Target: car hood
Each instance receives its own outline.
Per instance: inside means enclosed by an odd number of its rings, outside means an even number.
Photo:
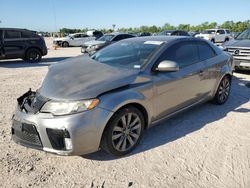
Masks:
[[[57,37],[59,38],[55,38],[52,40],[56,41],[60,41],[69,39],[69,37]]]
[[[79,56],[74,58],[70,58],[54,65],[51,65],[41,87],[38,91],[41,95],[47,98],[54,100],[72,100],[87,99],[94,98],[103,93],[124,86],[128,85],[134,81],[141,69],[127,69],[110,66],[106,64],[99,63],[87,56]]]
[[[234,47],[238,48],[236,47],[250,48],[250,40],[247,39],[243,40],[238,40],[232,39],[234,40],[231,40],[223,44],[224,47]]]
[[[85,42],[84,45],[89,46],[101,44],[104,44],[105,42],[106,41],[101,41],[93,40],[91,41]]]

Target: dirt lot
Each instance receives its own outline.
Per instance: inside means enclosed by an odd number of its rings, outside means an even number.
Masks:
[[[250,74],[237,73],[234,78],[231,96],[228,102],[222,106],[218,106],[208,103],[204,104],[165,122],[147,131],[138,148],[130,155],[123,158],[115,158],[101,151],[85,156],[63,157],[19,146],[12,141],[10,135],[11,117],[15,108],[16,98],[25,92],[30,88],[37,89],[40,85],[47,71],[48,66],[69,57],[80,54],[80,48],[72,48],[53,50],[50,42],[48,46],[50,48],[48,56],[44,57],[43,62],[38,64],[29,64],[20,60],[0,61],[0,152],[0,187],[118,187],[217,187],[221,188],[240,187],[250,187],[250,90],[247,86],[250,82]]]

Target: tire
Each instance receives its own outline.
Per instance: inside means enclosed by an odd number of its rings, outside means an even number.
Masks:
[[[123,108],[114,114],[111,119],[107,125],[104,132],[101,144],[101,148],[105,150],[107,152],[113,155],[118,156],[122,156],[127,154],[134,150],[139,143],[142,137],[144,131],[145,123],[144,117],[141,111],[140,111],[136,108],[132,106],[127,107]]]
[[[224,104],[228,99],[228,98],[230,94],[231,86],[231,78],[229,76],[225,76],[221,81],[219,85],[213,100],[214,103],[220,105]]]
[[[63,42],[62,45],[62,47],[69,47],[69,43],[67,42]]]
[[[31,63],[35,63],[40,62],[42,57],[41,53],[38,49],[34,48],[29,49],[26,53],[26,57],[25,58],[23,58]]]

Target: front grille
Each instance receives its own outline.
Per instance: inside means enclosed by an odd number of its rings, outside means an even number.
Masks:
[[[250,59],[250,49],[242,48],[228,48],[227,51],[232,55],[235,57],[249,57]]]
[[[29,145],[35,147],[42,147],[42,144],[38,133],[35,126],[31,124],[24,123],[14,120],[13,119],[12,130],[12,138],[16,141],[22,143],[20,144]]]

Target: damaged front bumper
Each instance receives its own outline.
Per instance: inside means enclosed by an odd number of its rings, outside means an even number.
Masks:
[[[18,106],[13,117],[11,130],[12,138],[16,143],[29,147],[61,155],[80,155],[90,153],[98,150],[99,148],[103,130],[110,117],[112,116],[113,112],[100,108],[95,108],[91,110],[75,114],[60,116],[55,116],[49,113],[42,113],[39,111],[43,105],[49,100],[30,90],[29,92],[28,92],[18,99]]]

